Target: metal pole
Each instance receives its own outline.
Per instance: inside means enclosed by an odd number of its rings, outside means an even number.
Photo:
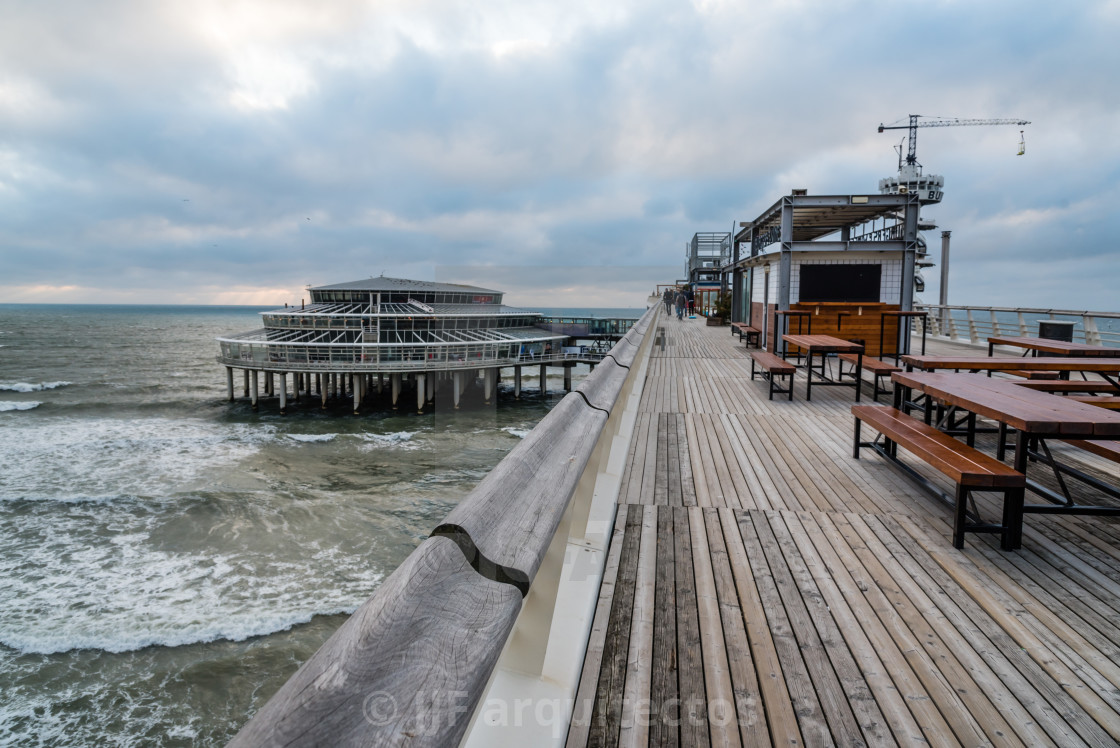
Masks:
[[[950,259],[950,239],[951,231],[942,231],[941,235],[942,239],[939,298],[940,309],[940,326],[942,334],[946,334],[949,327],[949,311],[945,308],[948,304],[949,263]]]

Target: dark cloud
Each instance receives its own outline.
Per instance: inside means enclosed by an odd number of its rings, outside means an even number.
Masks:
[[[379,272],[429,274],[432,268],[459,266],[552,268],[542,277],[561,288],[556,267],[609,267],[620,284],[619,266],[678,268],[694,231],[722,231],[755,215],[793,187],[836,193],[870,191],[895,169],[894,134],[877,134],[875,125],[916,113],[954,117],[1028,117],[1028,155],[1017,159],[1018,128],[928,128],[919,132],[919,161],[947,178],[946,201],[928,211],[954,234],[953,300],[1019,305],[1021,288],[1052,295],[1049,305],[1116,306],[1107,282],[1079,282],[1067,269],[1091,267],[1115,281],[1117,146],[1116,36],[1120,12],[1110,3],[871,3],[862,2],[557,4],[421,2],[400,5],[202,2],[181,8],[117,0],[99,4],[47,2],[6,14],[0,45],[0,286],[28,301],[26,287],[75,285],[105,297],[176,294],[206,302],[220,288],[292,289]],[[984,290],[969,265],[1001,266],[1018,282]],[[1029,279],[1061,276],[1048,292]]]

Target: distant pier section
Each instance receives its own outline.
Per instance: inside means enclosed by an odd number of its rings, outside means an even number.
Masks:
[[[217,361],[226,366],[229,400],[235,400],[236,371],[242,371],[242,391],[256,409],[261,395],[278,397],[281,413],[287,408],[290,375],[292,396],[320,397],[324,408],[331,397],[351,398],[357,413],[364,398],[389,390],[395,408],[403,391],[415,393],[418,411],[434,400],[437,391],[450,388],[455,407],[468,386],[480,381],[485,402],[491,401],[503,368],[513,368],[515,396],[520,397],[524,365],[539,366],[541,392],[545,390],[548,366],[563,367],[565,390],[571,391],[572,367],[580,363],[596,365],[637,319],[555,316],[503,305],[503,292],[465,285],[381,277],[311,288],[311,303],[262,313],[263,328],[218,339],[221,351]]]

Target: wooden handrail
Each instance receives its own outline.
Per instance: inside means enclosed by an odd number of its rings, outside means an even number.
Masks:
[[[246,746],[453,745],[465,734],[473,704],[482,695],[505,640],[521,607],[521,595],[514,587],[486,579],[475,572],[452,541],[444,538],[431,538],[423,542],[378,589],[279,690],[229,744],[233,748]]]
[[[604,359],[574,392],[563,398],[445,519],[442,523],[261,709],[231,742],[230,746],[365,745],[455,745],[462,739],[522,608],[522,604],[585,471],[590,468],[610,411],[626,386],[636,352],[657,310],[653,306],[611,351],[619,356]]]
[[[609,412],[613,407],[621,392],[626,379],[629,374],[629,370],[616,362],[613,358],[606,358],[576,387],[575,391],[581,394],[590,406]]]
[[[493,579],[503,579],[516,586],[526,594],[593,450],[599,433],[607,419],[607,414],[590,406],[582,398],[572,392],[561,400],[548,414],[448,515],[432,534],[456,540],[479,572]]]

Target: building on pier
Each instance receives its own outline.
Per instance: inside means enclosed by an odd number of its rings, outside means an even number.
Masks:
[[[688,285],[693,292],[696,310],[706,315],[716,307],[721,290],[721,270],[731,259],[731,249],[732,237],[730,232],[699,232],[694,234],[686,249],[687,260],[685,270]]]
[[[464,388],[477,377],[482,379],[486,401],[491,399],[502,367],[515,367],[515,394],[520,395],[521,366],[539,364],[543,391],[547,365],[565,366],[565,385],[570,389],[571,367],[589,357],[582,349],[565,345],[570,335],[544,326],[542,313],[502,305],[503,292],[473,286],[382,277],[310,288],[310,304],[262,312],[263,328],[218,339],[221,351],[217,361],[226,366],[230,400],[234,399],[234,370],[244,372],[244,392],[257,407],[259,375],[265,375],[265,394],[273,394],[278,376],[281,412],[286,408],[288,374],[292,375],[295,395],[315,391],[326,405],[329,394],[352,396],[356,412],[366,392],[389,387],[395,407],[403,387],[416,390],[418,410],[433,399],[436,388],[450,384],[456,408]]]
[[[863,343],[869,356],[902,350],[908,345],[916,276],[920,200],[918,194],[812,195],[798,189],[781,198],[752,221],[742,223],[734,236],[730,261],[723,266],[723,287],[732,292],[732,320],[748,323],[760,331],[764,348],[780,348],[781,335],[791,331],[833,335]]]

